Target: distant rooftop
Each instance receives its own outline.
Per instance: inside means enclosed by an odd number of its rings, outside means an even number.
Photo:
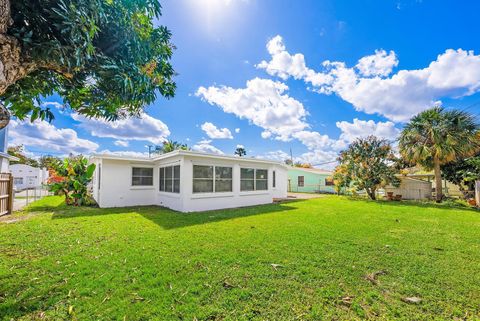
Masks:
[[[326,174],[330,175],[333,174],[333,171],[325,170],[326,169],[312,168],[294,167],[292,165],[291,169],[299,170],[313,173],[322,174]]]

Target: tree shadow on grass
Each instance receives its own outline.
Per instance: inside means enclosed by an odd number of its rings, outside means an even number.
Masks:
[[[406,200],[398,201],[376,200],[372,200],[364,198],[356,197],[346,197],[346,199],[350,201],[354,201],[366,203],[374,203],[379,204],[384,206],[395,207],[409,207],[428,208],[442,210],[456,210],[463,211],[480,214],[480,210],[471,207],[460,203],[456,203],[451,201],[446,201],[442,203],[436,203],[433,201],[424,201]]]
[[[282,212],[298,209],[292,205],[296,202],[301,202],[301,200],[282,203],[276,203],[246,207],[199,212],[185,213],[174,211],[163,207],[155,206],[144,206],[116,208],[103,208],[103,209],[91,207],[63,208],[53,213],[52,219],[65,219],[79,217],[83,217],[107,215],[139,214],[165,229],[173,229],[185,227],[212,223],[239,218]]]

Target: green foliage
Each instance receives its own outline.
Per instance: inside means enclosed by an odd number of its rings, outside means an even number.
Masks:
[[[72,205],[76,206],[85,205],[90,205],[94,203],[88,190],[88,185],[92,180],[95,169],[95,164],[88,164],[88,160],[82,156],[65,158],[63,162],[54,164],[56,165],[54,169],[57,175],[64,179],[59,182],[51,183],[51,190],[54,192],[61,192],[65,197],[65,201],[67,205]]]
[[[49,155],[43,155],[45,156],[41,156],[38,161],[41,168],[45,168],[48,169],[48,170],[57,168],[59,163],[61,162],[61,159],[58,157],[53,156]]]
[[[475,156],[466,159],[462,159],[452,162],[446,164],[441,167],[443,177],[450,182],[458,186],[463,193],[466,198],[473,196],[473,191],[475,187],[475,181],[480,179],[480,153]]]
[[[440,164],[445,164],[453,161],[459,158],[468,157],[480,149],[480,137],[478,133],[479,127],[475,120],[474,116],[466,112],[455,110],[446,110],[441,107],[435,107],[424,111],[413,117],[405,126],[400,135],[399,144],[400,153],[407,160],[421,165],[427,169],[433,169],[436,158]]]
[[[172,79],[175,74],[170,62],[174,46],[170,43],[171,33],[165,26],[156,27],[153,22],[161,16],[161,6],[157,0],[30,0],[26,1],[11,1],[13,24],[8,30],[9,34],[20,41],[25,62],[35,70],[10,86],[0,98],[16,117],[23,119],[29,116],[32,121],[38,118],[52,121],[53,115],[50,109],[40,106],[41,98],[56,93],[60,95],[67,106],[78,113],[90,117],[101,117],[109,120],[142,114],[143,107],[155,101],[157,91],[166,98],[174,96],[175,84]]]
[[[360,138],[351,143],[347,149],[341,152],[338,159],[339,163],[335,171],[334,178],[336,179],[339,186],[351,186],[357,190],[365,190],[371,199],[376,199],[375,192],[381,187],[389,184],[398,185],[399,181],[395,174],[397,172],[394,165],[396,160],[391,147],[387,140],[381,139],[374,136],[370,136],[366,138]]]
[[[9,155],[17,157],[20,160],[16,161],[10,161],[10,164],[25,164],[34,167],[40,167],[39,163],[36,159],[28,157],[25,152],[25,149],[23,145],[18,145],[16,146],[10,146],[7,148],[7,152]]]
[[[170,140],[166,140],[163,144],[161,148],[161,152],[164,153],[173,152],[171,151],[180,150],[190,150],[190,149],[187,144],[180,143],[176,141]]]
[[[0,248],[1,320],[252,320],[373,320],[477,320],[480,312],[479,301],[480,256],[479,245],[480,216],[479,211],[413,202],[374,202],[327,195],[322,198],[235,209],[185,214],[159,207],[102,208],[66,207],[60,197],[46,197],[30,205],[26,213],[0,218]],[[385,275],[379,275],[376,284],[366,280],[365,275],[384,270]],[[416,296],[424,300],[419,304],[406,304],[401,298]],[[19,219],[15,224],[4,224],[1,219]],[[74,315],[68,314],[71,306]],[[281,264],[275,268],[270,264]]]
[[[405,126],[400,135],[399,142],[400,153],[407,161],[421,165],[426,169],[434,169],[436,179],[435,184],[437,201],[439,202],[443,199],[441,174],[441,165],[463,158],[468,157],[480,150],[480,139],[479,126],[476,122],[474,116],[464,111],[452,110],[446,110],[441,107],[435,107],[424,111],[413,117]]]
[[[246,156],[246,151],[244,147],[237,147],[234,153],[234,155],[236,155],[240,157]]]

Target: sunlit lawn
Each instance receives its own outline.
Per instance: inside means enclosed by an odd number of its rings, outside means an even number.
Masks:
[[[190,214],[183,214],[155,207],[107,209],[87,208],[66,208],[59,197],[49,197],[35,203],[26,212],[15,217],[23,220],[11,223],[0,223],[0,320],[60,319],[95,320],[259,320],[405,319],[480,319],[480,212],[466,209],[403,203],[370,202],[330,196],[318,199],[247,208]],[[406,297],[417,297],[423,301],[416,304],[403,302]],[[365,275],[381,271],[373,282],[366,279]]]

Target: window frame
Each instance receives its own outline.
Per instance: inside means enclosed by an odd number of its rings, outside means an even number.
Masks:
[[[304,187],[305,185],[305,177],[304,175],[300,175],[298,176],[297,177],[297,187]],[[302,178],[301,181],[301,185],[300,182],[300,178]]]
[[[276,186],[276,170],[273,170],[272,173],[272,188],[274,188],[275,190]]]
[[[216,164],[212,164],[192,163],[192,194],[196,196],[201,195],[225,195],[233,193],[233,178],[234,166],[232,165]],[[201,181],[212,180],[212,191],[202,192],[198,192],[194,191],[194,184],[195,180],[203,180]],[[194,170],[195,166],[208,167],[212,167],[212,178],[205,177],[199,178],[194,178]],[[216,186],[217,181],[231,181],[231,189],[228,191],[217,191]],[[231,178],[217,178],[217,168],[230,168]]]
[[[268,192],[269,190],[269,172],[268,168],[245,167],[240,167],[240,193],[264,192]],[[242,190],[242,181],[251,181],[253,180],[253,186],[253,190]],[[253,170],[254,176],[253,174],[253,178],[242,178],[242,169]],[[266,189],[258,189],[257,186],[257,180],[265,180],[266,182]],[[266,173],[266,178],[264,179],[257,178],[257,171],[265,171]]]
[[[163,193],[176,194],[180,194],[181,190],[181,165],[179,164],[169,164],[167,165],[160,165],[158,171],[159,171],[158,180],[159,178],[158,192]],[[171,173],[170,178],[167,178],[167,168],[172,168],[170,169]],[[170,185],[171,189],[167,191],[167,180],[171,181]],[[178,181],[178,191],[175,191],[175,182]],[[175,168],[178,167],[178,177],[175,176]],[[162,170],[163,172],[163,183],[162,180]],[[161,189],[162,187],[162,182],[163,184],[163,190]]]
[[[328,177],[324,179],[325,183],[325,186],[335,186],[334,179],[332,178],[328,178]]]
[[[154,167],[148,166],[142,166],[135,165],[131,166],[131,180],[130,180],[132,189],[133,188],[153,188],[154,186]],[[152,179],[152,184],[147,185],[143,184],[139,185],[137,184],[133,184],[134,174],[134,169],[137,169],[135,168],[150,169],[151,169],[152,173],[151,177]],[[138,175],[134,177],[148,177],[150,176],[140,175],[142,176]]]

